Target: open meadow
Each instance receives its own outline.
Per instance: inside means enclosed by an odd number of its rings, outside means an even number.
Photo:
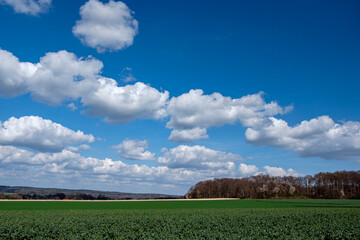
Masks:
[[[360,239],[360,200],[212,200],[199,200],[197,201],[110,201],[96,202],[86,201],[82,202],[68,201],[0,201],[0,239],[131,239]]]

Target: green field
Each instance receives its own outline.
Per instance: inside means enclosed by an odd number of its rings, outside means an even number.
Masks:
[[[217,200],[215,201],[149,201],[127,202],[72,202],[64,201],[38,202],[22,201],[0,202],[0,239],[159,239],[360,239],[360,200]]]
[[[208,209],[245,208],[312,208],[316,207],[321,208],[360,208],[360,200],[315,200],[306,199],[302,200],[207,200],[185,201],[115,201],[45,201],[8,201],[0,202],[0,210],[110,210],[123,209],[127,210],[134,209]]]

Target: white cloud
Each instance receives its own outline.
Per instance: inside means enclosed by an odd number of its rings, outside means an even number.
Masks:
[[[59,105],[65,100],[74,100],[89,92],[94,91],[97,85],[97,78],[103,66],[102,62],[90,57],[85,59],[76,57],[73,53],[63,51],[48,53],[40,59],[40,62],[36,64],[25,62],[21,62],[11,53],[0,49],[0,61],[3,63],[0,67],[0,96],[7,97],[11,97],[30,92],[34,99],[40,102],[46,103],[50,105]]]
[[[77,106],[72,102],[68,104],[67,107],[72,111],[73,111],[77,110]]]
[[[72,30],[74,35],[81,40],[84,45],[97,49],[98,52],[111,51],[116,51],[132,45],[135,37],[138,32],[138,23],[132,15],[134,13],[128,8],[126,4],[120,1],[116,2],[111,0],[105,4],[97,0],[88,0],[80,9],[81,20],[78,20]]]
[[[92,116],[104,116],[106,121],[110,123],[122,123],[133,120],[137,118],[158,119],[162,118],[166,116],[166,104],[168,100],[169,94],[167,91],[163,92],[163,93],[143,83],[138,82],[133,85],[127,85],[120,88],[115,80],[107,78],[102,78],[97,81],[101,84],[96,91],[90,93],[82,98],[83,105],[88,107],[86,113]]]
[[[102,62],[91,57],[85,58],[78,58],[72,53],[65,51],[61,51],[52,53],[48,53],[36,64],[21,62],[9,52],[0,49],[0,59],[4,64],[0,64],[0,96],[5,97],[11,97],[30,92],[31,96],[37,101],[51,105],[59,105],[66,101],[76,100],[80,98],[83,105],[88,108],[84,111],[92,116],[97,116],[104,117],[107,122],[112,123],[123,123],[140,118],[141,119],[159,119],[167,116],[166,109],[166,105],[170,94],[166,91],[162,92],[143,83],[139,82],[132,85],[119,86],[115,80],[103,77],[99,75],[103,66]],[[68,103],[67,106],[74,111],[76,107],[74,103]]]
[[[7,145],[25,147],[41,151],[60,151],[68,145],[71,144],[85,142],[94,142],[94,137],[90,134],[85,134],[81,131],[76,131],[76,132],[50,120],[44,119],[37,116],[24,116],[26,117],[17,118],[13,117],[2,123],[0,121],[0,145]]]
[[[360,156],[360,122],[353,122],[349,121],[342,124],[335,123],[329,116],[321,116],[307,121],[303,121],[298,125],[291,127],[283,120],[271,117],[269,123],[261,127],[251,128],[247,129],[245,135],[248,142],[257,145],[265,145],[283,148],[294,151],[303,157],[320,157],[326,159],[332,159],[343,160],[352,159]]]
[[[97,86],[97,82],[98,76],[103,66],[102,62],[91,57],[87,58],[78,58],[72,53],[65,51],[48,53],[40,59],[40,62],[36,65],[37,69],[32,76],[28,79],[30,92],[35,100],[52,105],[60,105],[65,100],[75,100],[87,93],[95,90]]]
[[[146,148],[148,148],[148,144],[146,140],[142,141],[138,140],[132,140],[126,139],[119,144],[115,146],[111,147],[118,150],[117,152],[119,156],[125,159],[132,160],[155,160],[154,155],[155,157],[155,153],[152,153],[148,151],[145,151]]]
[[[266,103],[262,97],[263,93],[259,93],[245,96],[241,98],[235,99],[223,96],[219,93],[214,93],[210,95],[204,95],[202,90],[198,89],[197,90],[193,90],[178,97],[173,97],[168,104],[168,111],[171,116],[170,120],[167,124],[167,128],[178,129],[188,129],[196,127],[202,127],[221,126],[225,124],[232,124],[239,120],[244,126],[254,126],[266,116],[271,116],[284,113],[289,111],[289,107],[285,109],[279,106],[276,102]]]
[[[72,152],[79,152],[84,150],[88,150],[92,148],[90,146],[86,144],[81,144],[83,145],[75,146],[68,146],[66,149]]]
[[[281,177],[286,176],[290,176],[299,177],[303,175],[299,173],[299,172],[290,168],[291,169],[286,170],[280,167],[276,167],[266,166],[263,167],[263,171],[259,171],[259,168],[255,165],[249,165],[241,163],[240,165],[239,163],[238,173],[241,177],[245,177],[254,176],[262,174],[265,174],[271,176],[277,176]]]
[[[0,163],[6,164],[7,163],[20,163],[29,160],[34,155],[32,152],[22,149],[10,146],[1,146],[0,144]]]
[[[133,74],[132,71],[133,70],[129,67],[124,67],[120,75],[121,80],[126,83],[133,82],[137,81],[136,80],[136,79]]]
[[[28,78],[34,74],[37,68],[34,64],[26,62],[20,62],[18,58],[11,53],[7,51],[0,49],[0,96],[5,97],[11,97],[23,94],[28,91],[28,81],[27,83]]]
[[[70,163],[75,162],[77,161],[80,155],[67,149],[65,149],[60,152],[55,153],[51,154],[47,153],[39,153],[35,154],[32,158],[26,160],[27,165],[28,164],[53,164],[53,167],[55,163],[60,164],[63,164],[64,167],[65,166]],[[62,163],[67,163],[65,164]]]
[[[106,181],[110,183],[114,181],[127,181],[133,185],[149,183],[162,185],[171,183],[176,185],[187,184],[187,188],[198,181],[213,177],[217,177],[230,174],[233,169],[227,170],[221,169],[201,170],[179,169],[171,169],[166,166],[152,167],[145,165],[131,164],[127,164],[121,161],[114,161],[108,158],[100,159],[89,157],[82,157],[79,153],[70,151],[69,149],[65,149],[57,153],[35,153],[10,146],[0,146],[0,166],[5,169],[8,165],[8,169],[17,169],[22,171],[27,170],[36,170],[39,177],[47,173],[56,174],[62,179],[72,176],[81,176],[81,180],[82,184],[93,179],[101,178],[102,182]],[[34,178],[32,172],[30,180]],[[37,166],[35,169],[31,166]],[[105,179],[103,176],[107,176]]]
[[[159,163],[167,165],[171,168],[178,168],[201,169],[221,169],[231,170],[235,168],[234,161],[239,161],[244,159],[240,155],[236,154],[223,152],[210,149],[203,146],[196,145],[194,146],[180,145],[165,152],[163,156],[158,158]]]
[[[250,176],[256,173],[260,169],[254,165],[249,165],[242,163],[238,165],[240,166],[239,167],[238,171],[241,177],[242,176]]]
[[[167,166],[152,167],[147,165],[127,164],[121,161],[115,161],[109,158],[101,159],[90,157],[85,157],[78,153],[78,149],[68,148],[56,153],[36,153],[26,150],[10,146],[0,146],[0,167],[5,171],[1,171],[0,181],[6,184],[9,180],[12,184],[21,185],[26,184],[43,185],[45,182],[53,187],[90,188],[94,189],[99,188],[106,190],[114,190],[134,192],[134,189],[141,192],[148,191],[169,193],[168,187],[172,187],[174,193],[184,193],[193,185],[199,181],[215,178],[228,177],[237,177],[242,169],[244,174],[248,175],[252,175],[257,168],[257,166],[240,164],[238,172],[234,163],[232,160],[238,160],[238,156],[234,156],[225,153],[207,149],[196,147],[189,151],[185,150],[184,155],[186,159],[192,158],[191,151],[195,154],[201,163],[205,163],[205,167],[198,168],[191,166],[182,166],[179,168],[174,168]],[[280,168],[265,166],[263,172],[259,172],[254,174],[262,174],[266,173],[275,176],[283,176],[287,175],[298,176],[297,172],[291,169],[285,170]],[[174,151],[170,155],[181,158],[181,154],[176,155]],[[219,158],[213,162],[211,156]],[[59,186],[52,185],[60,182]],[[121,189],[117,188],[121,185]]]
[[[48,53],[37,63],[20,62],[12,53],[0,49],[0,61],[4,64],[0,64],[0,97],[12,97],[29,92],[35,100],[52,105],[58,105],[66,101],[79,99],[83,106],[87,108],[84,112],[92,116],[104,117],[108,123],[123,123],[137,119],[160,119],[169,115],[170,119],[166,126],[173,130],[169,138],[172,141],[184,142],[207,138],[206,128],[213,126],[219,126],[241,122],[243,126],[249,127],[246,131],[246,140],[252,144],[273,146],[291,150],[305,157],[317,157],[342,160],[353,159],[360,156],[360,123],[351,121],[340,124],[334,122],[329,116],[322,116],[308,121],[304,121],[292,128],[283,120],[271,117],[278,114],[283,114],[289,111],[292,107],[282,108],[275,102],[266,103],[261,93],[246,96],[236,99],[225,97],[218,93],[205,96],[202,90],[194,90],[177,97],[173,97],[169,102],[169,95],[167,91],[161,92],[143,83],[138,82],[132,85],[119,86],[115,80],[100,76],[103,65],[101,61],[91,58],[78,58],[72,53],[61,51],[54,53]],[[69,108],[76,105],[72,103],[68,103]]]
[[[263,169],[264,169],[264,173],[271,176],[277,176],[281,177],[286,176],[292,176],[297,177],[301,176],[301,174],[294,170],[290,168],[291,169],[286,170],[282,168],[278,167],[276,167],[264,166]]]
[[[11,146],[0,146],[0,163],[3,165],[14,164],[43,165],[48,165],[54,167],[57,165],[62,165],[63,169],[68,165],[71,167],[78,169],[85,169],[98,161],[93,158],[85,158],[75,151],[79,150],[70,148],[64,149],[60,152],[52,153],[36,153],[23,149]]]
[[[0,0],[0,4],[4,4],[8,5],[12,7],[16,13],[23,13],[29,15],[33,15],[35,16],[39,14],[39,13],[43,13],[48,11],[51,5],[52,0]]]
[[[229,97],[225,97],[218,93],[214,93],[210,95],[205,95],[201,89],[191,90],[188,93],[183,94],[180,96],[171,98],[167,107],[168,113],[171,117],[166,126],[172,129],[184,130],[198,128],[207,128],[213,126],[221,126],[227,124],[233,124],[239,121],[245,126],[252,126],[263,125],[265,120],[267,122],[267,116],[271,116],[279,114],[283,114],[293,109],[290,107],[282,108],[275,102],[266,103],[262,96],[262,92],[255,94],[244,96],[237,99],[233,99]],[[200,138],[204,137],[204,135],[198,135]],[[191,140],[196,140],[194,136]]]
[[[106,157],[104,160],[90,157],[82,157],[79,153],[66,149],[56,153],[35,153],[22,149],[10,146],[0,146],[0,162],[2,165],[7,164],[17,164],[42,165],[46,168],[51,168],[53,173],[56,168],[62,173],[74,171],[83,171],[95,174],[119,176],[130,178],[138,178],[150,180],[155,178],[164,180],[175,181],[202,180],[213,177],[224,177],[235,176],[235,164],[232,162],[222,162],[226,156],[222,154],[222,159],[218,161],[209,161],[207,158],[205,162],[208,166],[208,169],[191,169],[193,166],[181,166],[178,168],[170,168],[166,166],[152,167],[145,165],[131,164],[127,164],[121,161],[114,161]],[[301,176],[301,174],[292,169],[286,170],[280,167],[263,166],[264,172],[258,172],[258,168],[254,165],[248,165],[241,163],[238,170],[241,176],[248,176],[262,174],[267,174],[271,176]],[[189,156],[189,153],[184,154]],[[203,159],[199,161],[204,162]]]
[[[186,129],[182,130],[176,129],[172,130],[171,134],[168,139],[169,141],[182,142],[190,142],[194,140],[201,139],[207,139],[208,137],[206,128],[195,127],[197,128],[190,129]]]

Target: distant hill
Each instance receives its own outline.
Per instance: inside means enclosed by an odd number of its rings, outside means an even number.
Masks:
[[[87,190],[83,189],[75,190],[70,189],[50,188],[25,187],[25,186],[0,186],[0,193],[12,194],[25,195],[30,195],[45,196],[54,195],[62,193],[68,196],[74,196],[83,194],[90,195],[96,198],[96,197],[100,195],[106,198],[115,200],[136,199],[171,199],[180,198],[180,196],[172,195],[161,194],[145,193],[129,193],[106,191]]]

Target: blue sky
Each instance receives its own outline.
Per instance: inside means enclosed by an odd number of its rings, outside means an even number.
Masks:
[[[21,185],[47,187],[82,188],[131,192],[150,192],[183,194],[198,181],[216,177],[245,177],[260,173],[301,176],[325,171],[358,170],[360,162],[360,119],[358,90],[360,86],[360,16],[358,12],[360,4],[354,1],[160,1],[61,1],[57,0],[27,1],[0,0],[0,183],[4,185]]]

